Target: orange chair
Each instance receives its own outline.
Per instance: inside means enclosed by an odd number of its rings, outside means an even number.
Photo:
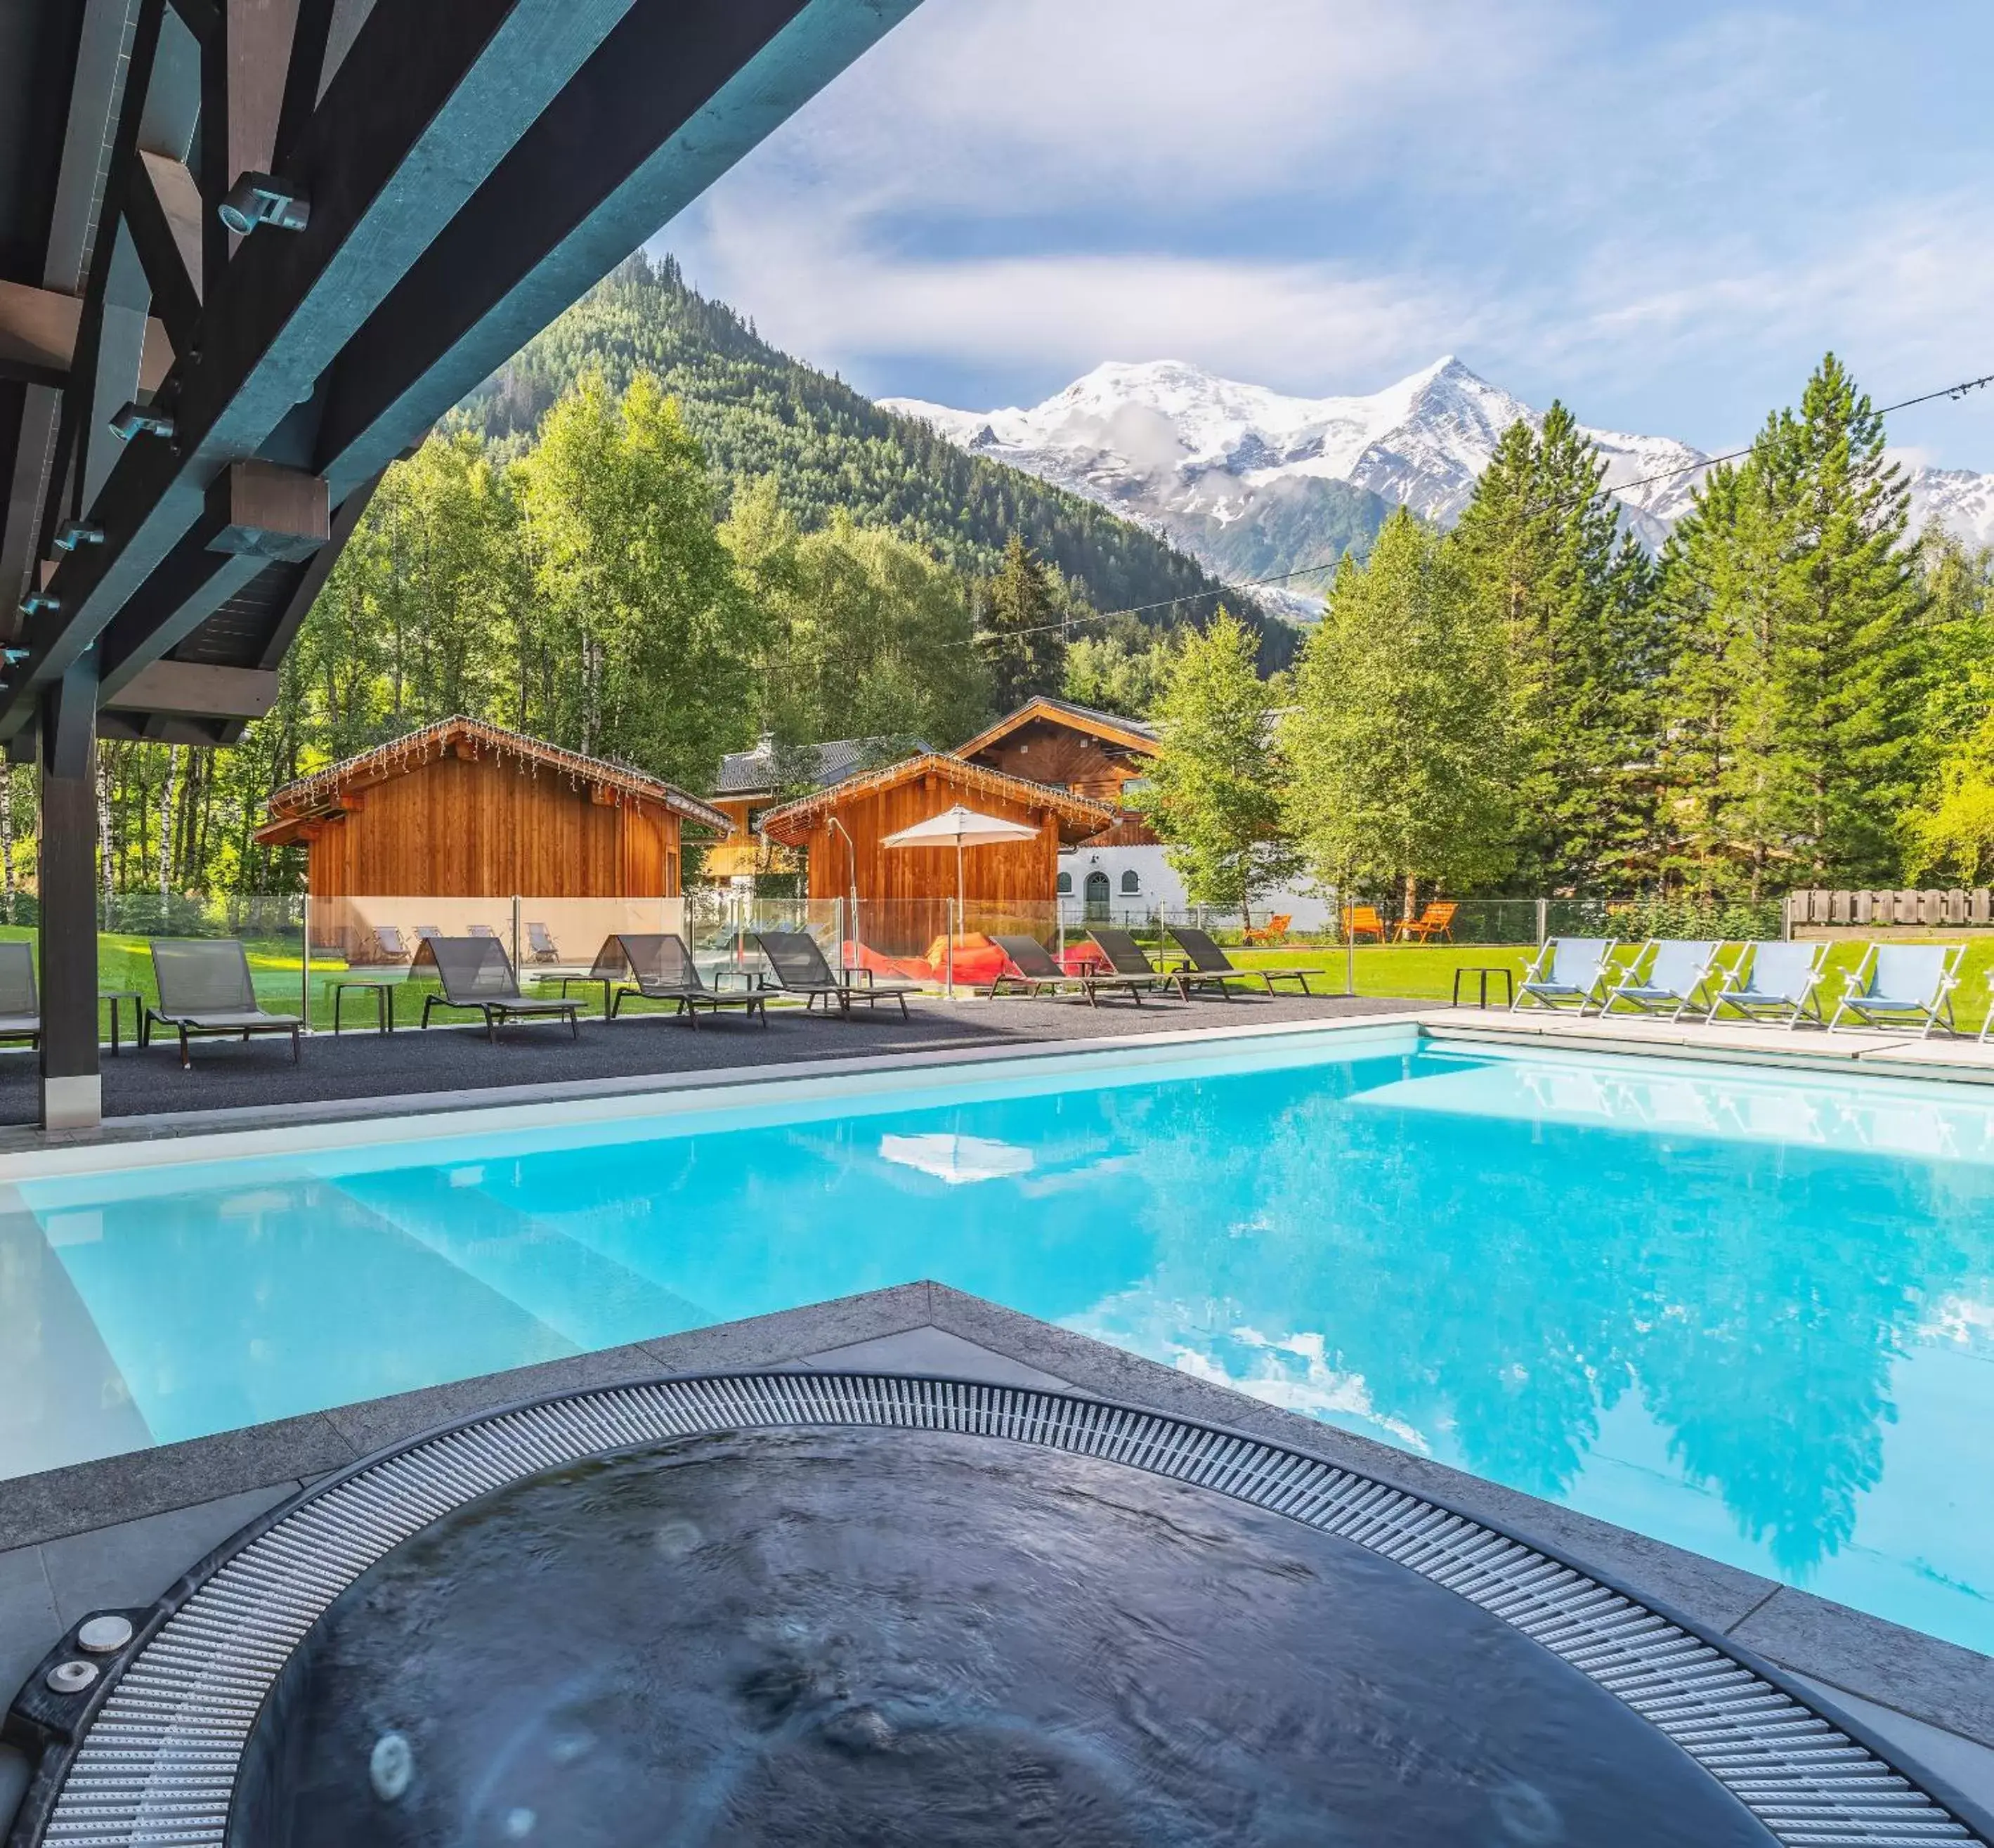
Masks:
[[[1451,942],[1451,924],[1459,907],[1454,901],[1429,901],[1420,917],[1404,919],[1398,926],[1397,936],[1400,941],[1418,941],[1424,943],[1437,938]]]
[[[1293,914],[1274,914],[1264,926],[1245,927],[1242,932],[1242,942],[1264,946],[1283,941],[1292,923]]]
[[[1386,926],[1375,907],[1369,905],[1353,905],[1345,908],[1344,917],[1345,931],[1348,939],[1354,943],[1368,934],[1382,944],[1386,937]]]

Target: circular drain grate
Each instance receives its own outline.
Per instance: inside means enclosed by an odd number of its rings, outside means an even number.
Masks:
[[[1768,1677],[1674,1620],[1542,1551],[1426,1500],[1282,1446],[1146,1411],[1060,1394],[912,1377],[771,1373],[674,1380],[587,1391],[488,1416],[424,1439],[318,1486],[219,1559],[166,1614],[114,1681],[75,1753],[38,1839],[68,1848],[132,1848],[137,1844],[222,1845],[242,1754],[266,1695],[314,1622],[354,1581],[403,1540],[473,1499],[577,1459],[690,1435],[797,1428],[899,1428],[958,1433],[1102,1459],[1221,1493],[1358,1545],[1468,1599],[1585,1674],[1689,1754],[1784,1843],[1874,1848],[1982,1840],[1926,1791]]]

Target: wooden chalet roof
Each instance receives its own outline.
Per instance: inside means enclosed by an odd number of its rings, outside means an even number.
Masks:
[[[916,755],[891,766],[851,777],[830,788],[772,809],[759,818],[758,829],[765,836],[786,845],[801,845],[819,818],[841,806],[929,775],[969,793],[1054,812],[1060,818],[1061,832],[1077,840],[1100,831],[1113,821],[1115,811],[1108,805],[1073,794],[1067,790],[973,764],[952,753],[931,752]]]
[[[732,825],[725,814],[666,781],[627,766],[574,752],[522,733],[460,715],[420,729],[277,790],[269,800],[270,821],[257,835],[259,840],[277,843],[293,838],[297,823],[339,814],[347,794],[413,771],[446,756],[509,760],[522,773],[564,777],[577,791],[603,791],[612,802],[653,803],[699,825],[725,834]]]
[[[1155,730],[1143,722],[1043,694],[1036,696],[959,746],[955,754],[967,758],[987,749],[1030,722],[1042,722],[1076,730],[1142,756],[1155,756],[1160,747]]]

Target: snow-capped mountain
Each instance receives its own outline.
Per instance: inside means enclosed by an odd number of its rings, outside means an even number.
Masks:
[[[1450,356],[1371,396],[1304,399],[1215,375],[1178,361],[1105,364],[1037,406],[975,413],[910,399],[882,399],[883,408],[927,421],[951,441],[1085,495],[1158,530],[1222,577],[1243,582],[1336,557],[1347,544],[1362,548],[1392,506],[1403,504],[1444,525],[1457,519],[1504,431],[1520,418],[1537,424],[1542,414]],[[1632,530],[1652,546],[1687,509],[1708,458],[1676,439],[1591,430]],[[1994,537],[1994,475],[1920,468],[1913,478],[1918,513],[1982,543]],[[1320,601],[1300,588],[1285,601],[1299,613]]]

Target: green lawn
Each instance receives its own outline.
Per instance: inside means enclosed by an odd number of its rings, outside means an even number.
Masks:
[[[1355,951],[1355,992],[1364,996],[1424,1001],[1448,1001],[1455,969],[1479,966],[1508,967],[1519,977],[1535,952],[1533,948],[1462,945],[1358,945]],[[1954,996],[1955,1012],[1962,1030],[1977,1031],[1989,1011],[1990,975],[1994,975],[1994,939],[1969,944],[1961,968],[1962,980]],[[1334,990],[1341,993],[1345,971],[1345,950],[1340,945],[1295,947],[1265,951],[1234,949],[1227,951],[1242,968],[1264,964],[1324,969]],[[1832,945],[1827,961],[1828,973],[1818,991],[1827,1013],[1842,992],[1842,975],[1854,971],[1866,946],[1858,941]],[[1473,980],[1464,979],[1464,999],[1472,1002],[1475,992]],[[1622,961],[1631,960],[1636,945],[1619,951]]]

